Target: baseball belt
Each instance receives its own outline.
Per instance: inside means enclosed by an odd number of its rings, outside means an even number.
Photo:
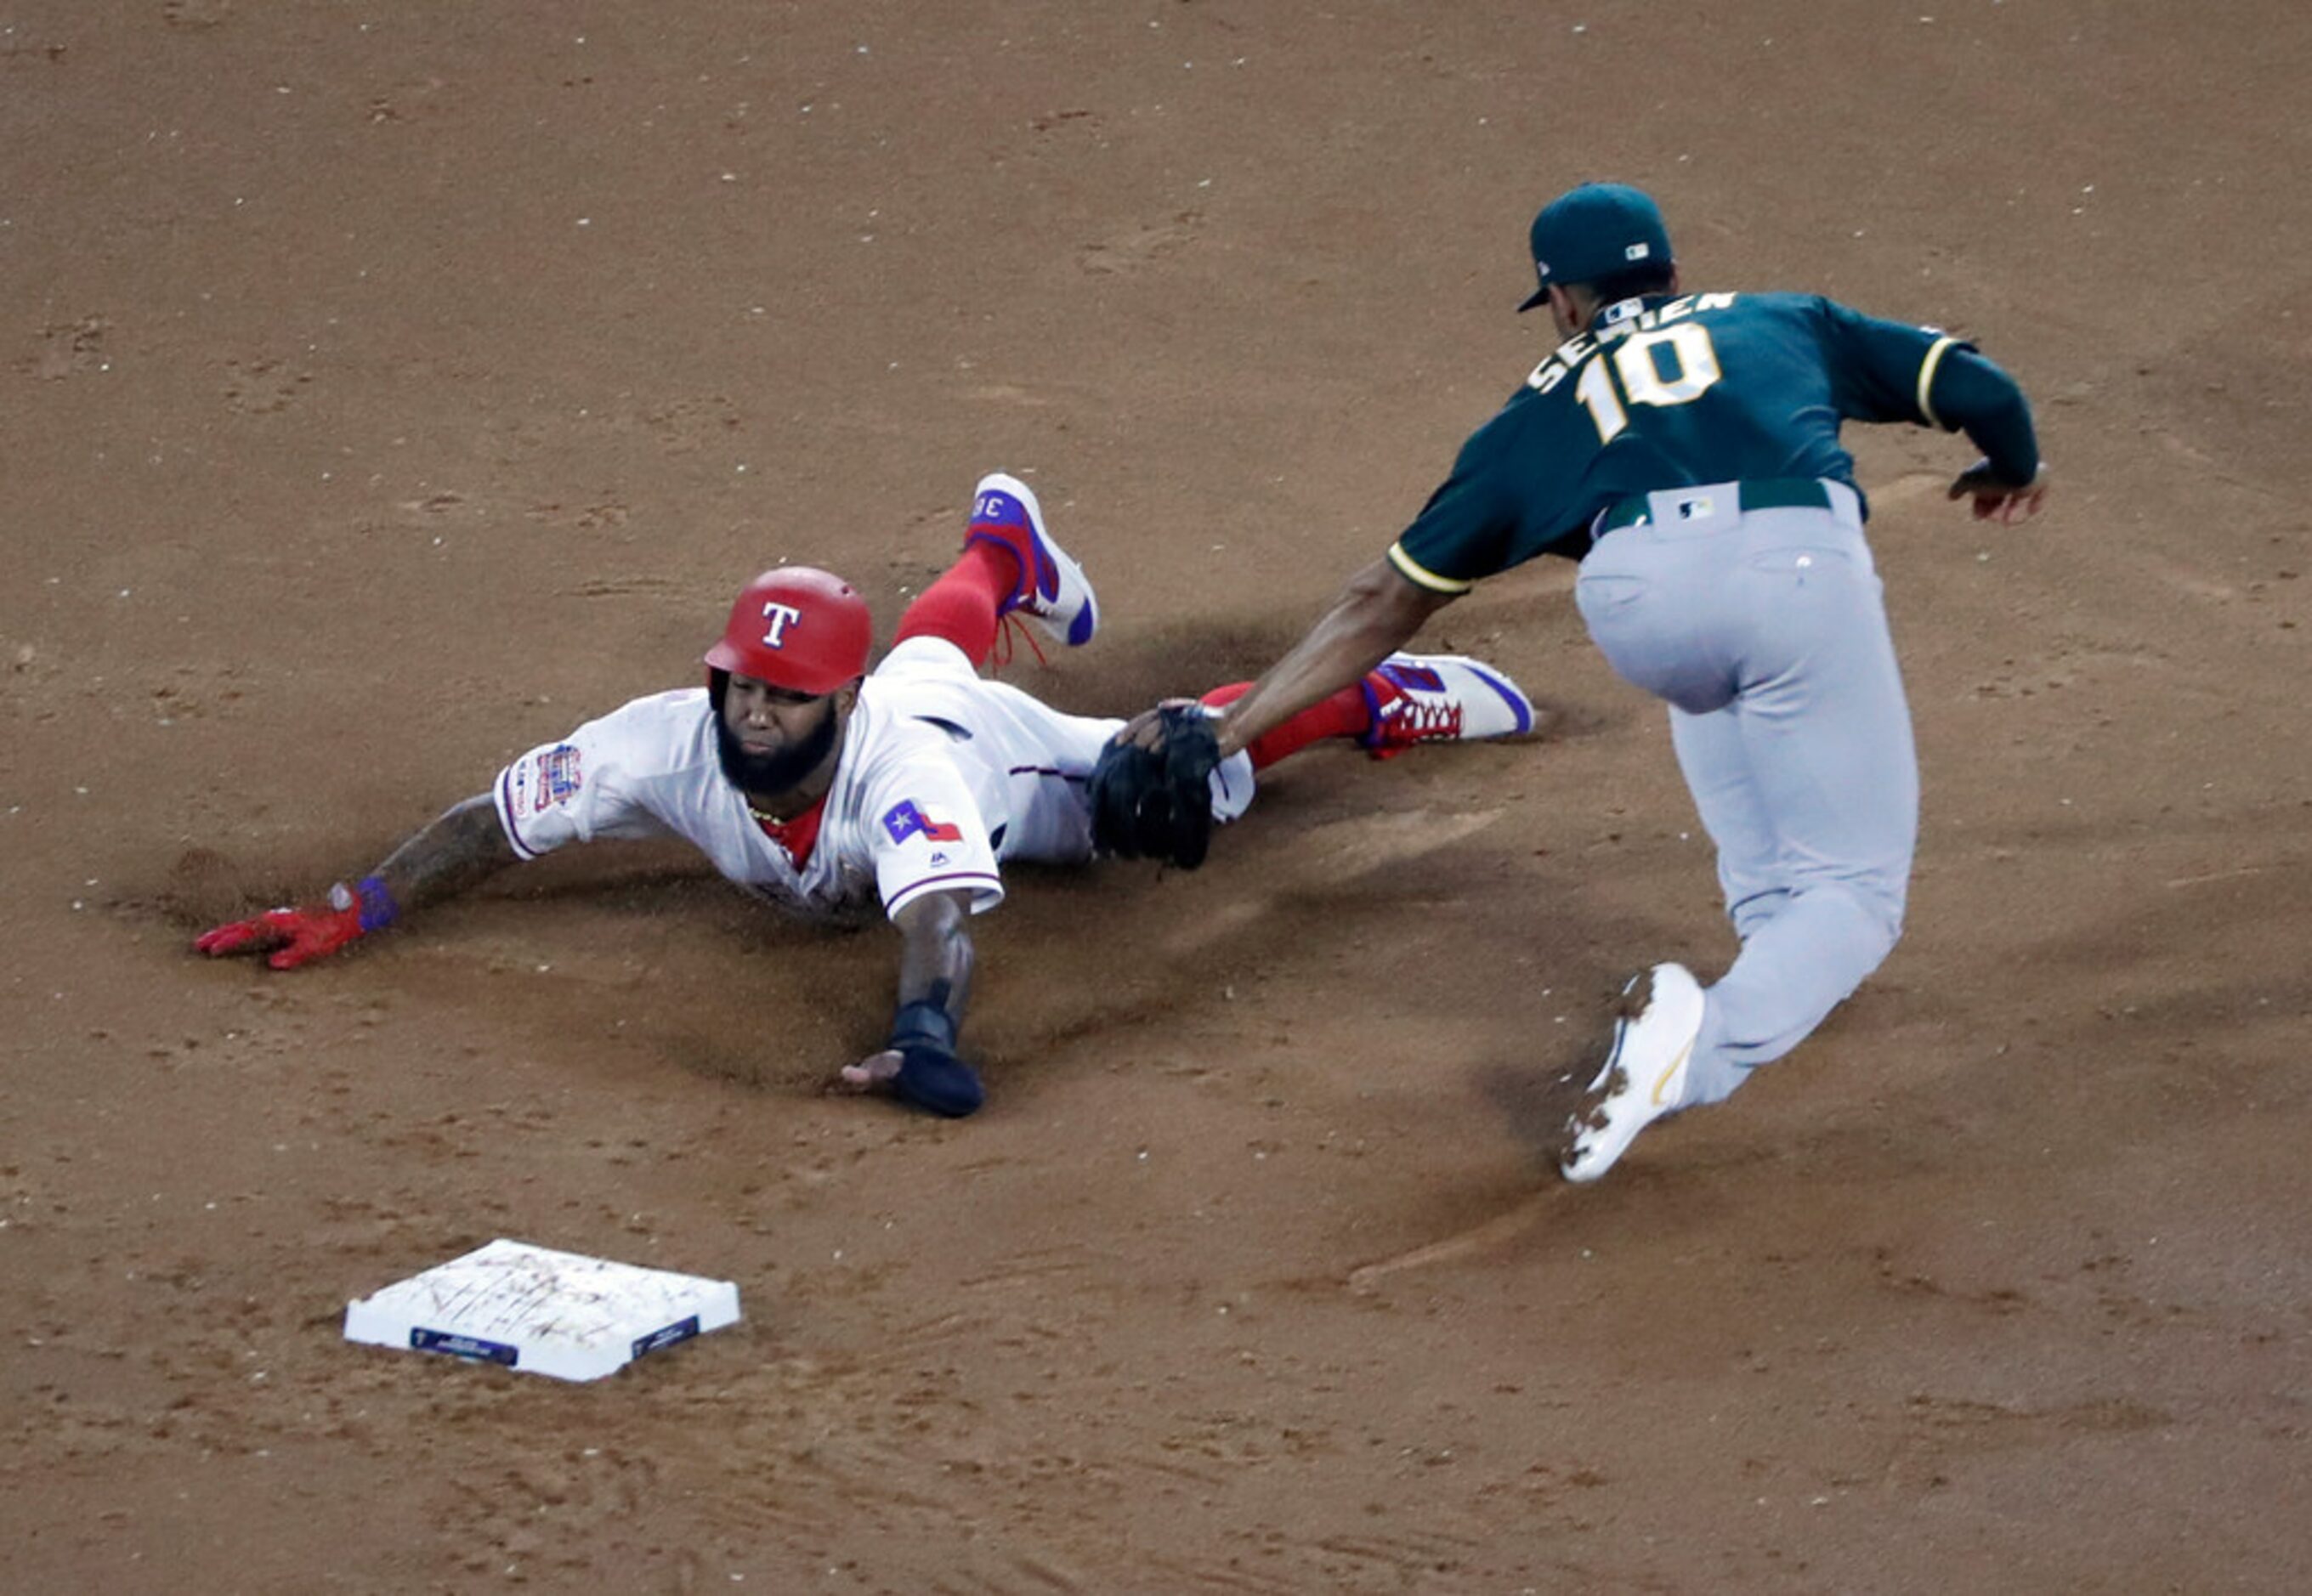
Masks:
[[[1746,514],[1763,510],[1787,508],[1813,508],[1834,511],[1838,506],[1825,483],[1807,477],[1744,480],[1734,485],[1739,510]],[[1646,523],[1651,518],[1650,495],[1639,495],[1613,503],[1601,512],[1592,528],[1593,542],[1619,528]],[[1698,495],[1712,491],[1699,486],[1694,490]]]

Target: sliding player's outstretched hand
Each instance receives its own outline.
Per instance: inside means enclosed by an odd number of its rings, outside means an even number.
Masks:
[[[197,938],[195,949],[210,956],[264,953],[271,968],[285,971],[334,954],[372,930],[381,929],[396,917],[392,899],[373,876],[353,887],[338,882],[323,901],[314,904],[274,909],[250,919],[218,926]]]

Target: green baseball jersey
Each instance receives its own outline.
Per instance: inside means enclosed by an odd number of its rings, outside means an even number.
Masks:
[[[2012,379],[1965,343],[1937,331],[1871,318],[1817,295],[1702,293],[1646,296],[1614,306],[1538,366],[1497,414],[1466,442],[1449,477],[1388,553],[1398,572],[1420,586],[1449,594],[1544,553],[1582,558],[1594,519],[1614,503],[1657,490],[1730,481],[1815,477],[1853,484],[1853,460],[1839,441],[1843,422],[1906,422],[1967,432],[2010,480],[2028,481],[2039,464],[2027,403]]]

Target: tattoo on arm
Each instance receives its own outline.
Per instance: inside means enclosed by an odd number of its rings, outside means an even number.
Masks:
[[[915,1003],[929,1003],[945,1013],[951,1024],[959,1026],[967,1005],[975,955],[968,928],[970,915],[968,894],[960,893],[930,893],[904,907],[896,921],[903,938],[898,976],[898,1006],[901,1010]]]
[[[492,798],[483,793],[458,803],[397,848],[376,869],[403,911],[458,894],[518,859],[500,824]]]

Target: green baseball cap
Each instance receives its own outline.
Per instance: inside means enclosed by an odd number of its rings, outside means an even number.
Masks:
[[[1546,302],[1548,286],[1597,281],[1642,262],[1673,260],[1666,225],[1657,203],[1642,190],[1622,184],[1597,183],[1580,186],[1547,204],[1530,225],[1529,241],[1539,288],[1518,307],[1520,313]]]

